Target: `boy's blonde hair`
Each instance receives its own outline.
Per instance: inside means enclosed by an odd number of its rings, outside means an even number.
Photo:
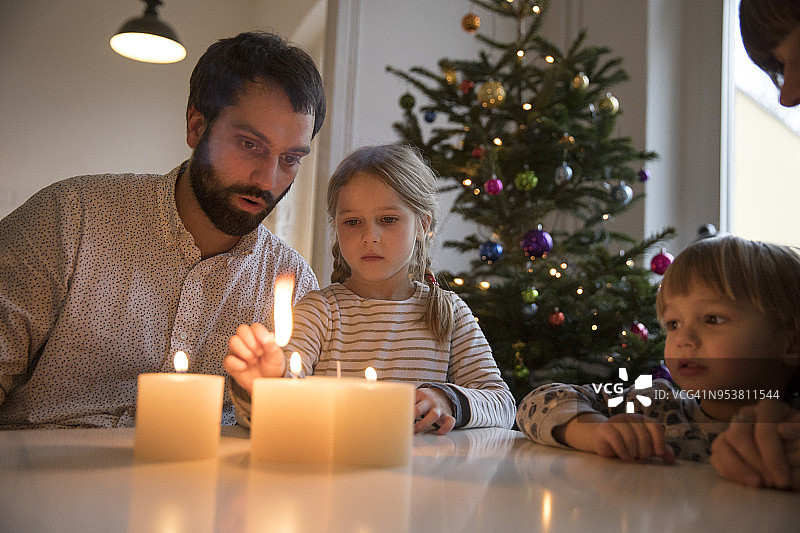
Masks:
[[[657,297],[657,312],[659,320],[663,320],[663,315],[666,303],[664,299],[672,295],[687,295],[693,283],[700,283],[734,302],[748,302],[768,319],[780,327],[797,335],[800,331],[800,255],[791,247],[745,239],[731,235],[723,235],[697,241],[683,250],[665,272]]]
[[[436,187],[436,176],[415,147],[401,143],[360,147],[350,153],[337,167],[330,179],[327,192],[327,213],[332,224],[335,219],[339,192],[356,174],[365,173],[376,177],[393,190],[417,216],[417,228],[427,226],[423,239],[416,241],[409,269],[409,279],[429,284],[430,296],[422,319],[437,341],[445,342],[449,340],[453,327],[453,311],[451,302],[437,284],[431,270],[430,247],[437,224],[438,201]],[[334,243],[332,247],[333,263],[331,282],[342,283],[351,277],[351,270],[341,252],[338,240],[334,231]]]

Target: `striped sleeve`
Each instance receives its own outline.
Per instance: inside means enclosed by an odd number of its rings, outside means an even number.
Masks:
[[[320,291],[316,290],[307,293],[297,304],[293,309],[293,330],[291,338],[284,350],[288,357],[292,352],[297,351],[301,356],[303,363],[303,374],[308,375],[312,374],[319,361],[322,350],[329,332],[332,328],[331,323],[331,311],[326,298]]]
[[[503,380],[492,354],[490,347],[469,308],[463,300],[451,292],[454,314],[454,327],[452,332],[450,362],[447,381],[468,399],[470,411],[470,417],[462,428],[490,427],[512,428],[516,412],[515,401],[507,385]]]

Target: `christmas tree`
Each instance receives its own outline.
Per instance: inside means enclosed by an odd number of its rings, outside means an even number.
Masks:
[[[622,365],[633,376],[652,370],[662,357],[663,335],[654,314],[658,277],[670,262],[668,254],[656,254],[651,264],[643,265],[646,256],[674,233],[670,227],[641,241],[609,228],[609,222],[642,198],[628,184],[650,177],[644,163],[657,157],[652,151],[636,151],[630,138],[615,136],[615,123],[623,111],[611,88],[627,79],[619,58],[610,57],[608,48],[586,45],[584,30],[565,52],[540,35],[546,3],[523,0],[470,0],[499,17],[509,17],[516,26],[516,34],[506,42],[482,35],[479,17],[471,12],[462,18],[462,27],[485,45],[476,59],[440,59],[438,72],[417,66],[405,71],[388,66],[386,70],[409,82],[409,91],[400,98],[404,118],[392,125],[403,140],[417,146],[442,178],[442,190],[459,189],[452,209],[477,227],[476,233],[443,244],[474,255],[469,272],[440,272],[440,279],[464,298],[479,321],[502,372],[517,400],[537,385],[552,381],[588,383],[613,381]]]

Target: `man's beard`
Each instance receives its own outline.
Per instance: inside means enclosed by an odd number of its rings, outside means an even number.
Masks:
[[[196,147],[189,166],[189,175],[191,187],[198,202],[203,211],[218,230],[230,236],[243,236],[253,231],[273,209],[288,191],[290,187],[276,200],[270,191],[263,191],[255,186],[243,186],[235,185],[227,187],[221,187],[217,172],[210,160],[208,146],[208,135],[210,128],[207,128]],[[238,195],[245,195],[260,198],[265,201],[266,206],[261,212],[253,214],[234,207],[233,198]]]

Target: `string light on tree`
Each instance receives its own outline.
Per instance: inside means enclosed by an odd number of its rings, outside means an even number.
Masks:
[[[450,68],[446,68],[443,72],[445,79],[447,84],[452,85],[457,81],[457,73],[454,69]]]

